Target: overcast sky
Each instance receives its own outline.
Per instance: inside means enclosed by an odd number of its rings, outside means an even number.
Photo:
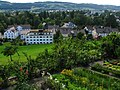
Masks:
[[[80,3],[90,3],[99,4],[112,5],[119,5],[120,7],[120,0],[3,0],[3,1],[16,2],[23,2],[21,3],[31,2],[44,1],[58,1],[67,2]]]

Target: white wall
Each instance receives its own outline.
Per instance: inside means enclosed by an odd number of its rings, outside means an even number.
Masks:
[[[27,42],[25,43],[32,44],[43,44],[52,43],[53,41],[53,34],[49,35],[45,35],[33,36],[28,36],[30,35],[26,36],[25,40]]]
[[[4,32],[4,38],[12,39],[16,39],[14,38],[18,37],[18,32],[14,32],[10,30],[6,30],[8,31]]]

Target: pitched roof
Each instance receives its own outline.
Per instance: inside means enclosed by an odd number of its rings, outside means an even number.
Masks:
[[[80,32],[85,33],[84,30],[74,29],[73,29],[65,28],[67,29],[63,28],[58,29],[60,30],[61,34],[64,34],[62,35],[67,34],[74,34],[74,36],[78,36],[76,35]]]
[[[60,28],[73,28],[77,27],[74,23],[70,22],[66,23],[64,23],[64,25]]]
[[[27,25],[10,25],[9,24],[8,29],[12,27],[18,28],[16,27],[20,26],[24,29],[31,29],[31,28],[30,24],[25,24]]]
[[[101,28],[97,27],[96,30],[97,33],[109,33],[114,32],[118,32],[120,31],[116,28],[105,27]]]
[[[22,30],[24,31],[20,31],[20,33],[25,35],[31,31],[28,30]]]
[[[99,33],[109,33],[114,32],[118,32],[120,31],[116,28],[106,27],[101,26],[97,26],[91,27],[92,26],[87,26],[88,30],[92,30],[96,29],[96,32]]]

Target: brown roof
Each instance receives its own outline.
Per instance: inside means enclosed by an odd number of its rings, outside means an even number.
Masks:
[[[31,32],[29,33],[33,32],[32,33],[44,32],[53,32],[51,30],[47,30],[39,29],[33,29],[29,31]]]
[[[66,28],[62,29],[63,28],[59,29],[62,35],[63,34],[69,34],[74,33],[74,37],[75,35],[76,37],[79,32],[84,33],[85,33],[84,30],[74,29],[67,29],[69,28],[64,29]]]
[[[24,34],[25,35],[30,32],[29,30],[25,30],[20,32],[22,33],[20,34]]]
[[[31,25],[29,24],[25,24],[27,25],[10,25],[9,24],[8,29],[12,27],[18,28],[16,27],[20,26],[24,28],[22,29],[31,29]]]

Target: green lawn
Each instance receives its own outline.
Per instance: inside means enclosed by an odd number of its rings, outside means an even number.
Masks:
[[[52,50],[53,44],[41,44],[39,45],[34,45],[20,46],[18,47],[18,51],[20,55],[20,61],[26,61],[26,57],[24,56],[23,52],[28,53],[26,54],[31,55],[32,58],[35,58],[38,54],[42,52],[46,49],[48,49],[50,52]],[[1,55],[1,51],[5,48],[6,44],[1,46],[0,47],[0,64],[7,64],[9,60],[9,57],[7,57],[2,54]],[[18,55],[16,54],[14,55],[13,56],[13,60],[18,60]]]

